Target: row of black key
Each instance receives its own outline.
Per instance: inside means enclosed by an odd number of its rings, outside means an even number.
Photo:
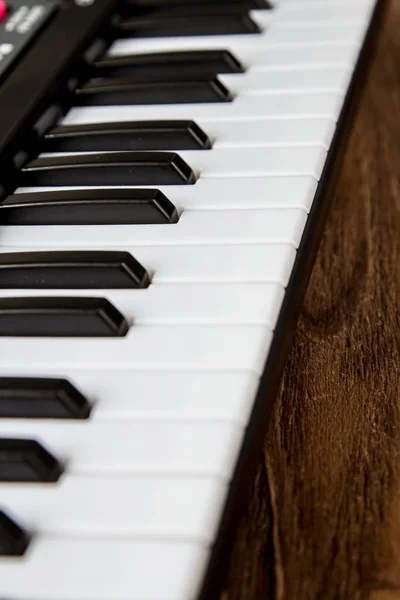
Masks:
[[[157,123],[129,123],[60,127],[55,127],[44,136],[42,152],[118,151],[118,154],[101,154],[88,156],[37,158],[23,167],[19,185],[93,185],[194,184],[195,176],[190,167],[176,154],[140,152],[147,150],[210,149],[211,141],[196,124],[189,122],[161,122]],[[75,103],[85,105],[202,102],[229,102],[234,97],[217,78],[217,73],[242,73],[244,69],[238,60],[227,50],[216,50],[101,58],[90,69],[88,80],[75,90]],[[176,223],[179,215],[171,202],[158,190],[97,189],[43,192],[9,196],[0,206],[1,223],[11,225]],[[3,288],[69,289],[144,288],[151,282],[146,271],[128,252],[37,252],[0,255],[0,281]],[[184,0],[127,0],[124,5],[121,19],[115,26],[115,37],[254,33],[260,30],[247,13],[251,8],[269,8],[268,0],[197,0],[189,4]],[[125,336],[130,326],[123,315],[105,298],[0,298],[0,335],[45,336]],[[86,398],[65,379],[0,378],[0,418],[26,418],[87,419],[92,408]],[[61,463],[37,441],[26,439],[0,439],[0,481],[56,483],[63,471]],[[0,510],[0,555],[23,555],[29,543],[29,535],[5,513]]]
[[[172,0],[168,1],[156,0],[151,1],[131,0],[124,0],[122,7],[122,11],[129,10],[134,14],[152,16],[157,16],[163,14],[170,16],[178,15],[183,16],[212,16],[216,14],[238,14],[247,12],[253,9],[267,9],[272,7],[268,0],[194,0],[189,2],[188,0]]]

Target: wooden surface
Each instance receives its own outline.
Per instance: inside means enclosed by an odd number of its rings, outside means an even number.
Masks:
[[[281,395],[270,426],[252,500],[238,532],[223,600],[400,600],[400,0],[392,0],[352,135],[331,213],[313,272],[289,361],[285,372]]]

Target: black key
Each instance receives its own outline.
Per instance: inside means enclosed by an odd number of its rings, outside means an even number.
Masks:
[[[172,9],[177,6],[184,7],[188,4],[188,0],[124,0],[125,3],[131,3],[142,8],[158,8]],[[250,8],[248,9],[263,9],[266,5],[269,9],[272,6],[269,0],[229,0],[229,5],[238,7],[244,4]],[[227,6],[227,0],[195,0],[193,4],[204,6]]]
[[[138,3],[134,0],[125,0],[121,6],[121,11],[124,16],[128,14],[132,16],[137,15],[149,15],[156,16],[166,15],[170,17],[175,16],[211,16],[215,14],[221,15],[238,14],[242,14],[254,9],[270,9],[271,6],[267,0],[243,0],[229,1],[225,0],[217,2],[205,2],[201,0],[189,1],[188,0],[149,5]]]
[[[0,336],[25,337],[121,337],[125,336],[129,328],[124,316],[105,298],[75,297],[15,297],[11,298],[0,298]]]
[[[204,103],[231,102],[234,97],[218,78],[207,80],[202,79],[185,81],[183,78],[179,81],[138,82],[133,78],[100,78],[91,79],[81,87],[75,90],[75,104],[87,106],[112,105],[139,105]]]
[[[2,511],[0,511],[0,556],[22,556],[25,552],[29,543],[29,537],[25,531]]]
[[[87,399],[70,383],[64,379],[38,378],[16,378],[0,377],[0,418],[45,419],[87,419],[90,414],[91,408]]]
[[[229,15],[217,14],[209,17],[171,17],[164,15],[152,17],[140,17],[123,20],[116,24],[114,33],[115,37],[154,37],[212,35],[223,35],[260,33],[261,30],[248,14],[234,15]]]
[[[28,163],[21,169],[19,185],[26,186],[94,186],[167,185],[192,184],[196,182],[195,174],[186,162],[177,153],[157,152],[116,152],[112,153],[44,157],[36,159]]]
[[[0,438],[0,482],[56,482],[62,474],[62,468],[56,458],[35,440],[23,439]]]
[[[130,253],[122,251],[45,251],[39,252],[0,253],[0,288],[7,289],[128,289],[147,288],[150,282],[149,276],[146,270]]]
[[[183,78],[193,77],[214,78],[217,74],[232,73],[242,73],[246,71],[239,61],[229,50],[201,50],[131,55],[107,56],[93,64],[93,77],[130,77],[140,81],[163,80],[171,77],[175,79],[178,77]]]
[[[203,130],[192,121],[174,121],[137,121],[74,125],[63,125],[54,127],[45,135],[42,148],[43,152],[123,151],[158,150],[198,150],[211,148],[211,140]]]
[[[178,222],[178,211],[162,192],[152,189],[129,189],[117,188],[115,189],[76,190],[58,190],[43,192],[22,193],[8,196],[0,205],[0,223],[12,225],[101,225],[124,224],[170,224]]]

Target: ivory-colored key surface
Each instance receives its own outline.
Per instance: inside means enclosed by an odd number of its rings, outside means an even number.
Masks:
[[[163,540],[176,539],[184,541],[189,538],[197,542],[207,544],[212,543],[218,521],[215,506],[223,502],[227,491],[227,484],[218,478],[206,476],[181,478],[174,477],[129,475],[110,478],[103,476],[80,476],[68,473],[62,477],[57,486],[6,484],[2,485],[2,503],[12,507],[14,515],[24,515],[24,527],[54,536],[118,536],[124,538],[135,536],[150,541],[156,537]]]
[[[188,211],[183,213],[178,223],[170,226],[159,225],[143,226],[139,225],[95,226],[57,226],[51,227],[33,226],[0,226],[0,238],[5,246],[68,247],[76,247],[80,249],[101,247],[110,249],[117,245],[123,245],[126,249],[130,244],[148,246],[180,245],[251,244],[290,244],[297,248],[300,242],[307,216],[303,210],[296,209],[280,210],[272,210],[234,211]]]
[[[308,213],[312,204],[317,186],[317,181],[311,176],[288,177],[276,176],[277,177],[243,178],[217,178],[213,179],[199,178],[195,186],[186,186],[184,190],[181,186],[158,186],[159,190],[171,201],[178,210],[216,210],[239,209],[249,210],[256,209],[303,209]],[[45,187],[29,188],[18,188],[16,192],[29,192],[71,189],[61,187],[56,188]],[[326,141],[331,137],[334,128],[328,127],[330,135]],[[147,186],[141,186],[136,189],[143,189]],[[217,125],[217,132],[222,130]],[[248,129],[246,124],[243,129]]]
[[[287,285],[294,262],[296,254],[295,248],[290,244],[249,244],[243,245],[211,244],[185,246],[183,251],[182,246],[133,246],[129,245],[123,246],[113,245],[109,249],[120,249],[124,248],[132,254],[147,270],[151,274],[153,283],[178,283],[269,282],[281,283],[284,287]],[[28,251],[34,247],[9,247],[0,245],[0,252]],[[55,242],[51,247],[61,249],[66,247]],[[43,234],[48,233],[43,229]]]
[[[279,284],[228,284],[154,284],[138,293],[140,290],[90,289],[68,290],[68,296],[104,296],[133,323],[142,325],[149,324],[213,324],[218,325],[241,324],[245,325],[262,324],[274,329],[284,295],[284,287]],[[19,289],[8,290],[0,289],[0,297],[41,296],[65,296],[65,290],[42,289]]]
[[[172,421],[231,421],[246,426],[258,384],[258,375],[248,372],[235,372],[164,371],[160,370],[147,371],[112,369],[106,370],[94,367],[94,369],[68,369],[68,376],[71,383],[79,390],[83,390],[91,405],[90,419],[102,422],[132,420],[139,422],[143,420]],[[49,364],[44,371],[36,370],[37,377],[57,376],[57,366]],[[19,377],[24,372],[17,366],[0,371],[0,377],[8,376]]]
[[[261,375],[272,336],[272,330],[264,325],[238,325],[216,327],[211,325],[153,326],[132,326],[126,336],[122,338],[92,340],[88,338],[28,338],[20,340],[6,336],[1,339],[1,363],[4,370],[18,367],[31,373],[39,370],[43,372],[47,366],[65,373],[71,368],[91,368],[98,367],[102,369],[119,368],[125,369],[152,370],[233,371],[237,370],[250,371]]]

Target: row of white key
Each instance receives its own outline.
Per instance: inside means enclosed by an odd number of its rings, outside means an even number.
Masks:
[[[180,153],[201,175],[195,186],[166,186],[161,189],[182,212],[178,225],[144,227],[0,228],[0,252],[58,248],[126,249],[149,270],[154,282],[147,290],[100,290],[134,322],[126,338],[114,340],[2,339],[0,369],[1,375],[66,376],[94,403],[89,422],[69,424],[6,420],[0,423],[0,436],[36,437],[66,465],[66,472],[55,487],[1,485],[4,503],[12,516],[36,534],[23,561],[0,560],[0,596],[25,600],[195,600],[201,582],[272,337],[281,303],[335,127],[371,6],[371,0],[338,1],[334,7],[320,0],[282,1],[282,12],[255,12],[252,17],[266,28],[262,35],[120,41],[113,45],[111,53],[228,47],[251,69],[243,76],[220,76],[237,97],[230,105],[74,108],[65,119],[66,123],[179,118],[195,119],[214,140],[213,151]],[[297,165],[285,171],[288,154],[271,146],[299,146]],[[227,150],[248,147],[245,170],[240,172],[239,153]],[[39,290],[16,290],[5,295],[43,295]],[[85,291],[68,291],[68,295],[90,295]],[[258,165],[250,160],[257,159],[256,147],[262,148]],[[59,291],[49,290],[47,295],[62,295]]]

